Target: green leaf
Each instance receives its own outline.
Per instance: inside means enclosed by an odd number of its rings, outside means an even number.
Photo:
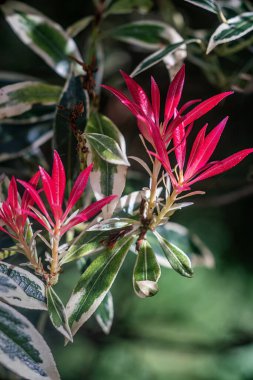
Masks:
[[[35,276],[29,272],[16,266],[14,266],[5,262],[0,262],[0,288],[1,298],[8,303],[13,305],[30,309],[45,310],[47,309],[46,302],[45,288],[45,284]]]
[[[4,303],[0,302],[0,362],[2,365],[15,373],[25,379],[32,380],[60,380],[60,378],[53,357],[49,348],[43,338],[33,326],[28,319],[11,307]]]
[[[136,10],[142,13],[147,13],[153,5],[151,0],[112,0],[107,2],[110,4],[106,10],[104,17],[114,14],[123,14],[130,13],[134,10]]]
[[[253,12],[247,12],[237,16],[230,19],[225,23],[222,23],[216,30],[211,37],[208,45],[206,53],[208,54],[218,45],[234,41],[244,36],[253,30]]]
[[[90,183],[95,196],[98,200],[106,196],[113,194],[117,195],[120,197],[125,187],[127,167],[126,165],[115,165],[107,162],[101,158],[101,157],[91,145],[89,151],[87,158],[88,163],[94,163],[93,170],[90,176]],[[109,137],[116,141],[124,155],[126,155],[126,150],[124,137],[119,131],[117,127],[113,124],[111,120],[104,116],[97,113],[92,113],[86,128],[86,133],[99,133]],[[118,198],[103,208],[103,213],[104,219],[110,218],[118,202]]]
[[[48,287],[47,290],[47,303],[49,315],[52,323],[57,330],[68,339],[68,340],[73,341],[72,335],[68,324],[68,320],[66,315],[66,311],[64,306],[62,302],[58,296],[55,292],[52,287]]]
[[[159,279],[161,274],[161,270],[156,258],[155,254],[152,248],[147,240],[143,240],[143,241],[138,252],[133,274],[133,285],[135,293],[141,298],[144,298],[153,296],[157,293],[159,289],[157,283]]]
[[[119,40],[126,42],[130,44],[151,50],[159,49],[163,43],[170,40],[170,31],[171,27],[164,23],[154,20],[141,20],[143,21],[138,21],[127,24],[122,25],[117,28],[113,30],[112,37]]]
[[[154,233],[158,240],[161,246],[166,257],[171,265],[172,268],[176,271],[183,276],[188,277],[192,277],[193,273],[192,267],[191,266],[191,262],[188,256],[179,248],[175,245],[169,242],[165,239],[156,231],[154,231]]]
[[[117,165],[124,165],[129,166],[129,163],[125,154],[121,151],[120,147],[116,141],[110,137],[97,133],[86,133],[85,136],[88,141],[90,145],[103,160],[109,163]]]
[[[177,223],[169,222],[164,225],[159,227],[158,231],[164,238],[168,240],[173,244],[180,248],[182,251],[186,252],[190,259],[193,267],[198,266],[202,266],[210,268],[213,268],[214,264],[214,259],[213,255],[207,246],[203,242],[196,234],[192,234],[187,228]],[[159,243],[152,233],[148,233],[147,238],[150,243],[155,251],[157,259],[160,265],[164,267],[171,268],[171,266],[167,259],[166,259]]]
[[[87,16],[77,21],[68,27],[66,32],[70,37],[74,37],[78,35],[81,32],[94,20],[94,16]]]
[[[74,240],[73,244],[70,247],[67,252],[63,257],[60,262],[61,265],[65,264],[72,261],[77,260],[83,257],[100,251],[106,247],[103,242],[108,236],[108,232],[103,231],[97,232],[99,231],[85,231],[81,236]]]
[[[107,249],[94,260],[80,278],[75,288],[67,305],[67,313],[72,333],[74,335],[84,322],[86,322],[96,310],[105,297],[112,285],[131,245],[134,241],[134,237],[130,236],[123,238],[116,243],[113,249]]]
[[[113,300],[113,298],[111,292],[109,291],[99,306],[95,313],[95,317],[102,330],[105,334],[109,334],[111,329],[112,324],[114,315]]]
[[[33,106],[38,104],[47,106],[54,105],[57,103],[61,92],[61,88],[59,86],[55,86],[40,82],[33,82],[29,81],[5,86],[0,89],[0,119],[8,118],[22,114],[27,111],[32,109]]]
[[[116,231],[114,232],[120,231],[124,229],[128,229],[138,222],[135,221],[135,220],[127,218],[111,218],[113,219],[108,219],[105,221],[94,225],[89,228],[88,231]]]
[[[70,38],[60,25],[51,20],[33,8],[19,1],[12,1],[10,0],[1,6],[7,21],[13,30],[20,39],[36,53],[58,74],[63,77],[66,77],[69,71],[71,62],[68,56],[73,56],[79,59],[81,58],[74,40]],[[76,70],[80,73],[80,67],[76,65]]]
[[[185,1],[197,6],[198,6],[204,9],[213,13],[217,14],[218,12],[215,0],[185,0]]]
[[[163,60],[170,55],[178,50],[183,45],[193,43],[199,43],[199,39],[187,39],[189,40],[184,40],[180,42],[172,44],[170,44],[164,48],[161,49],[150,55],[143,60],[134,70],[131,74],[132,78],[133,77],[148,69]]]
[[[68,77],[62,92],[59,102],[59,106],[57,110],[54,126],[54,138],[53,143],[54,147],[60,154],[67,172],[67,178],[72,179],[76,161],[77,149],[77,141],[71,128],[72,113],[78,113],[74,126],[79,130],[83,131],[87,122],[89,111],[89,98],[86,90],[83,89],[82,76],[77,76],[71,71]]]

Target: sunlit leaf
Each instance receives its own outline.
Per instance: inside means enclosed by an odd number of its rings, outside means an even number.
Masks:
[[[7,21],[13,30],[20,39],[36,53],[58,74],[63,77],[67,76],[69,71],[71,62],[68,56],[74,56],[77,58],[81,58],[74,40],[70,38],[60,25],[51,20],[35,9],[21,2],[10,0],[1,6]],[[80,73],[80,68],[76,64],[76,68]]]
[[[191,262],[188,256],[179,248],[165,239],[156,231],[154,233],[158,240],[166,257],[168,260],[172,268],[180,274],[186,277],[192,277],[193,273],[192,267],[191,266]]]
[[[113,283],[130,247],[133,242],[134,238],[128,236],[119,240],[112,249],[107,249],[95,259],[82,275],[73,291],[73,292],[67,305],[67,313],[72,333],[74,335],[84,322],[85,323],[96,310],[106,295]]]
[[[192,4],[200,7],[211,12],[216,14],[217,12],[216,1],[214,0],[184,0]]]
[[[2,119],[20,115],[27,111],[32,109],[33,106],[39,104],[48,106],[55,105],[58,101],[61,92],[61,88],[59,86],[55,86],[40,82],[23,82],[15,84],[8,85],[0,89],[0,119]]]
[[[109,291],[97,309],[95,313],[95,317],[102,330],[105,334],[109,334],[111,329],[112,324],[114,315],[113,300],[113,298],[111,292]]]
[[[45,310],[47,309],[46,302],[46,293],[45,284],[33,274],[19,267],[9,264],[5,262],[0,262],[0,298],[12,305],[30,309]]]
[[[155,65],[161,61],[165,59],[164,58],[170,54],[171,54],[178,50],[182,45],[187,44],[199,42],[199,40],[197,39],[187,39],[189,40],[184,40],[180,42],[166,46],[166,47],[159,50],[145,58],[134,70],[131,74],[132,78],[133,77],[137,75]]]
[[[253,30],[253,12],[247,12],[237,16],[230,19],[225,23],[222,23],[216,30],[211,37],[207,49],[207,55],[218,45],[234,41],[244,36],[249,33]]]
[[[161,270],[156,258],[154,251],[150,245],[147,240],[143,240],[138,251],[135,265],[133,275],[133,285],[135,292],[139,297],[144,298],[148,297],[153,296],[157,293],[159,289],[157,283],[159,279],[161,274]]]
[[[0,362],[2,365],[15,373],[25,379],[32,380],[59,380],[60,378],[53,357],[49,348],[43,338],[33,326],[28,319],[11,307],[5,304],[0,301]]]
[[[65,308],[62,302],[58,296],[55,292],[52,287],[48,287],[47,290],[47,303],[49,315],[50,318],[52,323],[57,330],[69,340],[72,341],[72,335],[68,324],[68,320],[66,314]]]

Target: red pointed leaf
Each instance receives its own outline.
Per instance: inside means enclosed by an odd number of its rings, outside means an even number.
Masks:
[[[227,117],[221,121],[206,137],[202,143],[198,148],[191,166],[188,166],[187,170],[185,174],[185,178],[186,180],[191,178],[196,172],[206,165],[206,164],[213,153],[220,139],[222,133],[226,125],[226,123],[228,119],[228,117]]]
[[[175,109],[177,108],[180,100],[184,83],[185,73],[185,65],[183,65],[174,78],[169,87],[167,95],[165,104],[164,117],[164,125],[166,126],[169,121],[174,114]]]
[[[122,71],[120,71],[125,81],[129,91],[130,92],[135,103],[139,106],[142,111],[143,116],[144,115],[148,115],[153,121],[154,119],[154,114],[149,100],[145,92],[139,84],[129,76],[125,73]]]
[[[102,87],[114,94],[121,102],[124,106],[125,105],[137,118],[140,113],[140,109],[136,104],[131,101],[121,92],[114,88],[110,86],[104,85],[102,85]]]
[[[93,167],[93,163],[85,169],[80,173],[75,182],[70,194],[66,209],[62,218],[64,221],[67,216],[76,203],[80,198],[83,193],[88,181],[90,173]]]
[[[187,170],[189,169],[192,164],[195,158],[196,154],[197,153],[199,148],[203,143],[205,136],[206,131],[208,124],[206,123],[202,129],[199,132],[193,144],[190,155],[188,161],[187,166]]]
[[[157,124],[159,127],[160,111],[160,92],[156,82],[155,81],[153,77],[151,77],[151,94],[152,106],[154,114],[156,126]]]
[[[53,165],[52,176],[53,194],[56,205],[60,207],[62,206],[64,195],[66,183],[66,179],[65,170],[59,155],[57,151],[54,151],[54,160]]]
[[[34,202],[29,193],[26,189],[25,191],[22,198],[21,204],[21,208],[23,209],[27,209],[30,204],[31,206]],[[30,179],[29,183],[30,183],[35,189],[37,185],[40,177],[40,173],[39,171]]]
[[[12,177],[9,185],[8,192],[8,196],[7,200],[11,207],[14,209],[18,208],[18,197],[17,186],[16,181],[14,177]]]
[[[186,140],[185,129],[183,125],[181,123],[173,132],[173,141],[175,149],[175,154],[177,162],[178,165],[180,170],[183,170],[185,160],[186,150]]]
[[[211,167],[195,178],[193,181],[189,182],[189,186],[190,185],[196,182],[201,181],[210,177],[212,177],[222,173],[228,170],[229,170],[240,163],[245,157],[252,153],[253,153],[253,149],[244,149],[234,154],[223,160],[216,163]]]
[[[198,119],[202,116],[208,112],[213,108],[226,97],[234,93],[231,91],[229,92],[225,92],[214,96],[204,101],[198,105],[185,116],[183,122],[184,126],[185,126]]]

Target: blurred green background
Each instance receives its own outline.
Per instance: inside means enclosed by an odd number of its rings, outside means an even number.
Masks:
[[[251,156],[236,169],[223,176],[205,182],[200,190],[207,190],[207,195],[195,200],[195,205],[178,212],[172,220],[180,223],[199,236],[215,255],[216,267],[212,269],[196,268],[193,279],[182,278],[176,273],[164,268],[159,285],[161,290],[154,298],[142,300],[137,298],[132,289],[131,276],[135,255],[129,255],[113,287],[115,318],[110,336],[105,336],[93,318],[80,329],[73,343],[64,348],[62,339],[47,322],[44,335],[55,356],[57,365],[63,380],[154,380],[253,380],[253,251],[252,247],[253,173],[253,162]],[[253,94],[236,94],[206,117],[212,126],[225,115],[230,115],[230,121],[215,156],[222,158],[240,149],[253,146],[253,135],[252,114]],[[18,40],[1,15],[0,20],[0,40],[1,52],[0,71],[15,71],[46,79],[52,83],[64,83],[42,61]],[[92,13],[93,8],[91,0],[59,1],[33,1],[26,3],[35,7],[65,27],[84,16]],[[129,155],[133,155],[142,150],[134,119],[116,100],[104,95],[102,102],[103,111],[115,121],[126,137]],[[187,76],[183,99],[206,98],[218,92],[218,87],[211,86],[203,74],[190,63],[186,63]],[[187,23],[200,28],[207,25],[211,27],[217,24],[214,16],[179,0],[172,3],[183,14]],[[129,73],[144,56],[142,52],[127,50],[129,46],[118,43],[118,50],[126,52],[126,61],[114,59],[115,68],[113,74],[106,76],[105,81],[119,80],[118,64]],[[0,126],[1,150],[5,152],[8,142],[7,135],[16,136],[16,146],[12,143],[10,149],[14,151],[23,144],[30,129],[18,130],[6,125]],[[150,74],[155,75],[164,95],[169,83],[168,73],[161,64],[137,77],[139,81],[148,91]],[[62,276],[64,283],[58,291],[66,301],[77,279],[77,270],[73,267]],[[27,158],[4,162],[1,170],[13,174],[26,167]],[[139,167],[134,165],[129,175],[129,189],[136,190],[136,186],[147,186],[147,177],[138,174],[139,181],[133,180]],[[151,14],[141,18],[160,18],[161,1],[156,0]],[[123,22],[131,19],[132,15],[110,18],[111,24]],[[86,37],[85,33],[77,38],[81,46]],[[110,61],[110,44],[106,49],[106,60]],[[43,148],[46,156],[50,150],[50,143]],[[35,314],[34,324],[38,319]]]

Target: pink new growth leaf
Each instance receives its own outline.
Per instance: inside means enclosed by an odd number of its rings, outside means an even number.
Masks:
[[[52,234],[54,234],[56,230],[62,235],[71,228],[76,225],[89,219],[95,215],[107,204],[117,197],[113,195],[108,196],[101,200],[94,203],[73,217],[67,225],[65,223],[70,212],[73,208],[80,198],[87,184],[90,173],[92,169],[92,164],[81,172],[76,180],[69,197],[65,211],[63,211],[63,202],[66,184],[66,177],[64,168],[61,160],[57,152],[55,150],[54,155],[53,169],[51,177],[42,167],[39,168],[42,181],[43,190],[47,200],[51,213],[53,216],[53,221],[49,214],[46,206],[39,193],[31,184],[21,180],[17,181],[23,185],[39,209],[30,208],[25,214],[31,216]]]

